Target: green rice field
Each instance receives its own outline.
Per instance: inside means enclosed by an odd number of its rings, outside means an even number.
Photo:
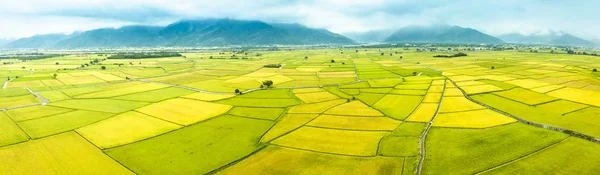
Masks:
[[[202,52],[184,53],[179,57],[136,59],[106,59],[111,55],[85,54],[71,55],[0,65],[0,75],[6,75],[0,97],[0,174],[299,174],[597,174],[600,170],[600,75],[591,70],[600,67],[600,57],[564,53],[476,50],[465,51],[469,56],[450,58],[436,58],[439,53],[418,51],[414,48],[360,48],[287,49],[283,50],[247,49],[248,59],[226,59],[221,52],[234,53],[230,50],[206,50]],[[89,66],[80,66],[96,59],[101,61]],[[281,65],[278,69],[267,65]]]

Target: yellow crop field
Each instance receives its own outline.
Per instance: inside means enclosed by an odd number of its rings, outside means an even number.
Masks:
[[[485,83],[478,81],[464,81],[462,82],[457,82],[456,84],[460,87],[468,86],[481,85],[485,85]]]
[[[11,118],[17,122],[20,121],[33,119],[48,116],[75,111],[72,109],[62,108],[49,106],[37,105],[39,106],[34,106],[22,108],[13,109],[6,111],[6,115],[7,113]]]
[[[547,93],[549,95],[555,97],[572,101],[591,105],[595,106],[600,107],[600,92],[593,91],[580,89],[570,88],[566,87],[568,88],[565,88],[554,91]]]
[[[143,31],[147,34],[133,36],[132,44],[148,46],[109,48],[122,40],[104,39],[107,48],[69,48],[54,50],[64,44],[92,33],[83,32],[43,49],[20,49],[13,46],[33,44],[28,39],[12,41],[5,50],[0,49],[0,83],[7,86],[0,89],[0,175],[25,174],[255,174],[414,175],[453,174],[600,174],[600,146],[592,142],[600,136],[600,56],[600,48],[573,46],[556,46],[507,42],[495,44],[412,43],[401,40],[369,44],[356,34],[349,39],[322,29],[315,33],[296,30],[299,25],[270,24],[264,25],[260,21],[214,20],[179,21],[176,25],[133,27],[142,30],[110,29],[99,33]],[[251,38],[238,37],[209,40],[194,40],[195,34],[190,35],[177,29],[201,24],[207,27],[246,35]],[[581,137],[581,143],[564,146],[572,155],[549,151],[576,137]],[[258,34],[244,32],[250,25],[253,30],[269,30]],[[159,40],[135,39],[158,36]],[[265,43],[258,47],[244,42]],[[146,41],[160,41],[163,45],[155,45]],[[264,42],[264,37],[278,43]],[[228,46],[230,41],[241,45]],[[321,44],[311,44],[317,38]],[[450,27],[458,32],[461,27]],[[42,35],[30,38],[36,41]]]
[[[537,107],[545,110],[554,112],[559,114],[563,114],[579,110],[590,106],[586,105],[569,101],[565,100],[559,100],[557,101],[556,101],[539,105]]]
[[[379,141],[381,138],[389,134],[389,132],[375,131],[354,131],[330,129],[326,129],[310,127],[302,127],[273,141],[273,144],[297,148],[323,152],[349,155],[364,156],[374,156],[377,152]]]
[[[56,80],[57,79],[63,83],[66,84],[82,84],[99,83],[103,83],[106,82],[96,77],[91,75],[85,76],[71,76],[66,74],[62,74],[58,76],[57,76]]]
[[[468,94],[475,94],[484,93],[498,91],[504,90],[503,89],[493,85],[485,84],[483,85],[478,85],[462,87],[461,85],[461,88]]]
[[[312,93],[305,93],[295,94],[299,99],[306,103],[313,103],[327,101],[328,101],[340,98],[339,97],[328,92],[316,92]]]
[[[389,157],[355,157],[327,154],[319,153],[276,146],[269,146],[251,157],[221,171],[215,174],[235,175],[240,174],[253,174],[257,175],[270,174],[317,174],[328,175],[351,174],[369,175],[390,174],[401,174],[405,164],[403,158]]]
[[[347,116],[325,115],[321,115],[306,125],[311,126],[315,126],[329,128],[339,129],[360,130],[371,130],[380,131],[384,130],[386,131],[390,131],[394,130],[397,126],[401,124],[401,121],[396,120],[386,117],[365,117]]]
[[[94,146],[74,132],[69,132],[53,136],[18,144],[0,148],[0,174],[116,174],[135,174],[114,160],[104,154]]]
[[[0,113],[0,128],[2,128],[2,132],[0,132],[0,147],[3,146],[20,142],[29,140],[29,136],[18,127],[8,116],[3,113]]]
[[[442,85],[432,85],[428,90],[429,93],[433,92],[434,93],[439,93],[443,92],[444,88],[444,86]]]
[[[493,80],[498,81],[506,81],[513,80],[516,78],[506,76],[498,75],[483,75],[485,76],[480,76],[481,78]]]
[[[351,78],[356,77],[356,76],[355,72],[351,71],[347,71],[349,72],[320,72],[317,74],[319,77],[326,78]]]
[[[52,102],[53,101],[58,101],[63,100],[70,99],[72,98],[68,96],[60,91],[46,91],[42,92],[39,92],[39,94],[48,100]]]
[[[327,68],[324,66],[300,66],[295,69],[301,72],[319,72],[321,70]]]
[[[427,93],[424,98],[422,102],[425,103],[438,103],[440,101],[442,94],[443,93]]]
[[[302,88],[300,89],[294,89],[293,92],[294,94],[305,93],[319,92],[323,92],[326,91],[321,88]]]
[[[159,89],[168,87],[168,86],[160,84],[150,83],[145,83],[143,84],[137,85],[129,87],[127,87],[116,89],[97,92],[77,96],[74,98],[102,98],[113,97],[130,94],[147,91]]]
[[[332,108],[326,111],[325,110],[325,114],[340,115],[361,116],[384,116],[380,112],[374,109],[359,101],[354,100],[348,103],[342,104],[338,106]]]
[[[110,74],[98,72],[88,72],[88,73],[101,79],[105,81],[113,81],[124,80],[125,78],[120,77]]]
[[[38,80],[39,81],[32,81],[14,82],[9,82],[7,86],[8,88],[15,87],[41,87],[45,86],[42,82]]]
[[[403,79],[397,78],[395,79],[387,79],[373,80],[369,80],[367,81],[371,87],[393,87],[398,84],[403,82]]]
[[[261,142],[266,142],[270,141],[295,129],[298,128],[319,116],[318,114],[286,114],[285,116],[266,133],[263,136],[260,141]]]
[[[63,83],[57,80],[39,80],[46,86],[59,86],[64,85]]]
[[[431,84],[433,86],[443,86],[445,81],[446,80],[433,80]]]
[[[438,104],[436,103],[421,103],[417,108],[407,119],[407,121],[424,122],[430,122],[435,113],[438,107]]]
[[[195,93],[183,96],[181,97],[186,98],[187,98],[199,100],[206,101],[213,101],[220,100],[233,97],[236,95],[230,94],[214,94],[206,93],[198,92],[200,93]]]
[[[340,105],[347,102],[347,100],[345,99],[336,99],[338,100],[334,100],[317,103],[308,104],[304,104],[298,105],[293,107],[288,110],[288,113],[321,113],[325,112],[325,110],[332,108],[332,107]]]
[[[183,125],[188,125],[211,118],[226,113],[233,106],[200,101],[178,98],[153,104],[137,109],[136,110],[145,114]]]
[[[465,81],[469,81],[481,79],[479,78],[474,76],[464,75],[458,75],[454,76],[449,76],[447,77],[456,82]]]
[[[468,111],[469,110],[483,109],[486,108],[471,101],[470,101],[464,97],[444,97],[442,101],[442,104],[440,110],[441,113],[448,112]]]
[[[158,135],[176,129],[181,128],[182,126],[151,117],[138,112],[131,111],[133,112],[127,112],[85,127],[77,129],[76,131],[97,146],[104,149],[130,143]]]
[[[533,91],[540,93],[546,93],[550,91],[551,91],[565,87],[564,85],[547,85],[549,86],[544,86],[536,88],[530,89]]]
[[[7,108],[19,106],[24,105],[34,104],[42,102],[39,99],[32,95],[22,95],[24,96],[5,97],[1,97],[0,100],[0,108]]]
[[[483,110],[467,111],[463,112],[443,113],[439,114],[434,121],[433,126],[446,127],[471,128],[486,128],[509,123],[516,122],[516,120],[507,116],[500,114],[488,109],[481,109]]]
[[[527,89],[531,89],[539,87],[551,85],[549,83],[537,80],[529,79],[520,79],[516,80],[506,81],[506,83],[508,83],[516,85]]]
[[[464,96],[462,92],[463,91],[461,91],[457,88],[453,87],[455,88],[447,88],[444,93],[444,96],[449,97]]]

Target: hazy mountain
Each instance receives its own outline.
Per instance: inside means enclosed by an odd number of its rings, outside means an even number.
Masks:
[[[6,48],[49,48],[55,46],[56,43],[63,40],[75,35],[75,34],[70,35],[62,34],[47,34],[45,35],[36,35],[31,37],[18,39],[9,43],[4,46]]]
[[[167,42],[163,38],[157,37],[162,27],[146,26],[126,26],[117,29],[109,28],[97,29],[84,32],[76,36],[65,39],[56,43],[55,47],[64,48],[77,48],[100,47],[137,47],[152,46],[163,45]]]
[[[318,43],[333,44],[352,44],[356,42],[347,37],[343,35],[331,32],[325,29],[317,29],[309,28],[305,26],[295,23],[293,24],[275,23],[270,25],[284,30],[293,37],[299,38],[303,43],[314,43],[314,42]]]
[[[0,38],[0,48],[4,48],[5,45],[15,40],[13,39],[8,39]]]
[[[270,24],[259,21],[250,21],[226,19],[206,19],[204,20],[186,20],[177,22],[164,27],[152,26],[127,26],[116,29],[110,28],[105,28],[92,30],[72,35],[38,35],[33,37],[21,39],[10,44],[11,48],[89,48],[104,47],[108,48],[115,47],[146,47],[169,46],[214,46],[237,45],[272,45],[276,44],[289,45],[318,44],[351,44],[355,42],[341,35],[330,32],[324,29],[313,29],[297,24]]]
[[[399,29],[387,38],[384,40],[387,42],[394,42],[417,43],[461,43],[470,44],[493,43],[503,43],[503,41],[499,39],[470,28],[465,28],[457,26],[439,25],[432,26],[410,26]]]
[[[511,43],[532,44],[537,44],[558,45],[562,45],[585,46],[593,46],[598,44],[591,41],[585,40],[567,33],[563,32],[549,32],[545,33],[536,33],[527,35],[520,34],[516,33],[497,36],[507,42]]]
[[[364,43],[373,43],[382,42],[387,38],[393,33],[394,33],[394,30],[373,30],[375,31],[361,32],[344,33],[345,36],[356,41]]]

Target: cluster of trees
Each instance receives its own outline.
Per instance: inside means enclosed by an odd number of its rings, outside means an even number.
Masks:
[[[3,62],[3,66],[4,65],[14,64],[14,62]]]
[[[88,66],[98,64],[102,64],[99,62],[103,61],[99,59],[95,59],[89,62],[89,64],[87,63],[81,65],[81,68],[84,68]],[[105,60],[104,58],[103,60]]]
[[[268,65],[264,65],[263,67],[268,68],[280,68],[281,66],[281,64],[266,64]]]
[[[135,59],[154,58],[175,57],[181,57],[182,55],[178,53],[166,52],[155,52],[151,53],[121,53],[114,55],[109,56],[108,59]]]
[[[28,60],[36,60],[49,58],[54,57],[62,56],[64,55],[56,54],[50,54],[46,55],[42,53],[29,53],[27,54],[17,54],[16,56],[12,56],[0,57],[0,59],[17,59],[22,61],[25,62]]]
[[[436,55],[432,57],[441,58],[439,57],[444,58],[449,58],[458,57],[469,56],[466,53],[461,52],[451,55]]]
[[[273,81],[271,80],[267,80],[263,81],[260,87],[261,88],[269,88],[273,85]]]

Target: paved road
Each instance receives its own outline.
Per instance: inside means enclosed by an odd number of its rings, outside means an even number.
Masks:
[[[45,105],[49,103],[49,101],[42,96],[37,93],[33,91],[29,88],[26,88],[31,94],[35,96],[42,101],[42,105]]]

